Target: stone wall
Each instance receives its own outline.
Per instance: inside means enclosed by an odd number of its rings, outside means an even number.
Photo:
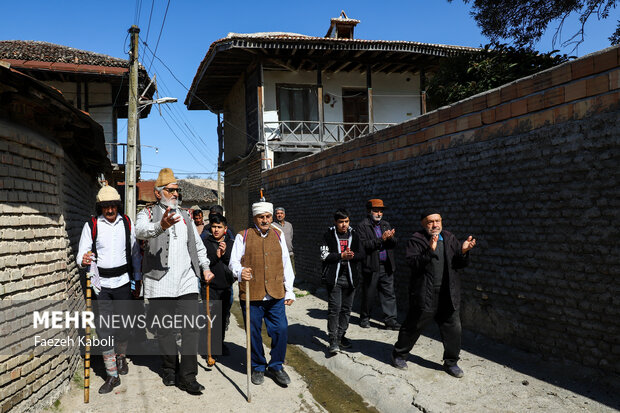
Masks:
[[[409,272],[404,261],[404,249],[408,238],[419,226],[419,212],[426,207],[438,207],[442,212],[445,227],[462,239],[471,233],[479,240],[469,267],[463,271],[462,318],[465,327],[528,350],[569,359],[610,372],[620,373],[620,251],[618,246],[620,210],[620,79],[619,48],[610,48],[437,110],[413,120],[269,170],[262,175],[269,200],[285,207],[295,230],[294,247],[298,277],[318,282],[320,265],[318,244],[337,207],[348,207],[356,223],[364,217],[365,200],[375,197],[382,198],[388,206],[385,217],[395,226],[400,241],[397,250],[397,293],[401,316],[406,309]]]
[[[0,300],[76,300],[83,303],[83,289],[75,260],[81,229],[88,216],[94,212],[94,202],[97,184],[91,176],[78,168],[56,141],[33,131],[4,121],[0,121],[0,154],[2,161],[0,168]],[[71,378],[82,364],[78,354],[72,355],[14,356],[0,355],[0,411],[22,412],[38,410],[50,405],[68,388]]]

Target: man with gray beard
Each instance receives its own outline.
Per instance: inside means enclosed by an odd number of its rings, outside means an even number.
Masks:
[[[160,171],[155,186],[155,193],[158,203],[144,209],[138,214],[136,224],[136,238],[146,240],[143,262],[144,296],[148,300],[153,315],[160,319],[167,315],[197,315],[200,279],[210,282],[214,276],[210,269],[205,247],[192,221],[186,211],[179,208],[180,190],[172,171],[167,167]],[[196,381],[197,370],[198,330],[190,325],[181,329],[182,340],[180,363],[178,359],[175,331],[171,329],[160,329],[157,334],[162,360],[162,377],[164,385],[169,386],[177,385],[180,389],[192,394],[200,394],[205,388]]]
[[[400,329],[398,339],[392,351],[392,364],[398,369],[407,369],[406,359],[425,326],[434,319],[439,326],[444,347],[444,371],[453,376],[459,378],[464,374],[458,363],[461,344],[460,297],[460,278],[456,271],[468,265],[469,259],[469,251],[476,245],[476,241],[471,235],[461,244],[454,235],[442,229],[442,218],[437,210],[431,209],[423,212],[420,217],[422,228],[413,234],[406,247],[406,260],[411,269],[410,292],[410,303],[407,318]]]

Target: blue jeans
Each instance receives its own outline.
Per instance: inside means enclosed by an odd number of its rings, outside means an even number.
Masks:
[[[273,299],[261,301],[250,301],[251,358],[252,370],[263,371],[268,367],[274,370],[281,370],[284,360],[286,352],[288,329],[288,324],[285,311],[284,299]],[[271,359],[268,365],[265,357],[261,333],[263,319],[265,323],[268,335],[272,339],[270,355]],[[245,301],[240,301],[244,322],[246,324]]]

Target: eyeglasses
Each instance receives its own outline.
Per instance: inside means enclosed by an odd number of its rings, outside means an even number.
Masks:
[[[182,193],[181,192],[180,188],[163,188],[166,192],[171,193],[171,194],[176,192],[178,194]]]

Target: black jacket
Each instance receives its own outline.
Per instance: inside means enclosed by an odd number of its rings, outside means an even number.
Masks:
[[[222,289],[229,288],[234,282],[234,276],[232,272],[229,268],[229,263],[234,240],[226,235],[224,237],[226,244],[226,250],[224,255],[220,258],[217,257],[217,249],[219,244],[211,234],[209,234],[203,238],[203,242],[206,248],[208,258],[210,262],[210,269],[215,275],[214,279],[210,282],[210,286],[217,289]]]
[[[380,264],[379,253],[381,249],[385,249],[387,253],[387,259],[390,264],[392,272],[396,270],[394,254],[394,249],[397,244],[397,240],[396,236],[384,241],[376,236],[374,229],[374,223],[370,217],[366,217],[358,226],[358,233],[366,254],[366,258],[362,265],[362,272],[367,273],[378,272]],[[381,220],[379,224],[382,233],[393,228],[386,220]]]
[[[405,258],[411,269],[410,292],[410,305],[425,310],[430,310],[432,303],[434,291],[434,280],[431,259],[437,256],[430,247],[430,235],[424,230],[419,230],[413,234],[406,247],[406,254]],[[453,309],[459,309],[460,303],[460,278],[456,270],[466,267],[469,262],[469,253],[461,254],[462,245],[452,233],[444,230],[440,233],[443,237],[445,262],[443,274],[448,276],[450,295]]]
[[[336,283],[338,274],[342,266],[346,266],[349,274],[349,279],[353,286],[356,287],[359,277],[359,263],[365,258],[365,254],[361,246],[360,239],[356,231],[349,227],[349,249],[355,253],[354,258],[350,260],[342,260],[338,236],[335,227],[330,227],[324,235],[320,249],[322,264],[322,282],[332,288]]]

